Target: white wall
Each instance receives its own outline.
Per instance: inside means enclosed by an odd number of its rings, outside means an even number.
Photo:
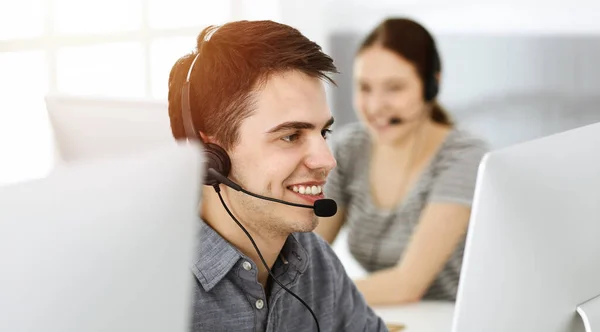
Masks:
[[[328,49],[327,36],[333,31],[347,30],[360,31],[367,31],[376,25],[379,21],[388,16],[403,15],[409,16],[419,21],[435,34],[463,32],[473,33],[522,34],[600,34],[600,22],[597,18],[600,11],[600,1],[594,0],[545,0],[542,7],[537,0],[456,1],[409,0],[279,0],[280,19],[284,23],[289,24],[299,29],[306,35]]]
[[[389,1],[375,0],[373,4],[366,5],[361,0],[361,5],[346,8],[349,19],[340,15],[334,24],[334,28],[343,29],[349,29],[353,27],[368,28],[376,23],[385,16],[400,15],[409,15],[420,21],[435,33],[463,32],[478,33],[579,33],[600,32],[600,23],[596,18],[600,3],[593,4],[590,0],[588,5],[574,6],[578,1],[571,2],[569,8],[562,4],[556,5],[545,1],[543,8],[530,1],[513,2],[501,1],[489,2],[482,4],[464,4],[460,5],[453,3],[441,5],[432,5],[424,4],[403,6],[387,4]]]
[[[395,16],[409,16],[423,24],[435,35],[462,33],[490,35],[538,35],[542,34],[551,35],[600,35],[600,21],[596,18],[600,10],[600,0],[545,0],[542,7],[537,0],[497,0],[489,1],[422,0],[264,0],[272,3],[279,2],[277,20],[297,28],[308,37],[322,46],[326,53],[332,53],[332,46],[329,38],[333,32],[350,31],[366,33],[386,17]],[[331,95],[335,87],[328,87],[328,91]],[[329,106],[334,107],[331,97]]]
[[[340,32],[353,35],[356,40],[346,41],[354,43],[386,17],[397,16],[412,17],[427,27],[436,37],[444,63],[443,84],[440,99],[448,106],[459,106],[471,103],[474,95],[485,97],[506,92],[535,90],[540,88],[585,94],[598,95],[597,81],[588,79],[598,74],[597,67],[586,53],[592,51],[596,55],[599,49],[588,46],[595,41],[582,41],[582,36],[593,38],[600,36],[600,21],[596,18],[600,10],[600,1],[581,0],[563,1],[543,1],[543,8],[537,4],[537,0],[516,0],[474,1],[390,0],[314,0],[298,1],[280,0],[281,20],[298,28],[310,38],[322,45],[327,53],[332,54],[343,75],[338,77],[338,88],[330,87],[330,106],[345,112],[352,108],[347,102],[340,104],[336,94],[343,94],[342,99],[349,102],[348,79],[348,61],[352,61],[353,45],[340,45]],[[559,37],[567,37],[574,39],[566,42]],[[336,35],[336,44],[332,43],[332,35]],[[465,36],[471,39],[465,40],[454,36]],[[570,45],[574,50],[561,49]]]

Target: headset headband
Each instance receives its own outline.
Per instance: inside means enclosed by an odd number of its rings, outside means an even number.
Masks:
[[[187,139],[198,139],[198,133],[195,128],[191,112],[190,92],[190,79],[193,68],[195,63],[199,57],[200,53],[198,53],[192,62],[188,71],[187,75],[186,80],[182,88],[182,98],[181,102],[182,106],[182,119]]]
[[[182,88],[182,98],[181,102],[182,108],[182,119],[186,135],[187,140],[194,139],[198,139],[198,132],[194,125],[191,109],[191,105],[190,96],[191,92],[190,85],[191,74],[196,62],[199,58],[201,53],[201,47],[199,47],[198,52],[192,62],[189,68],[187,73],[186,80]],[[208,42],[212,36],[217,31],[219,27],[215,27],[207,33],[204,39],[204,43]]]

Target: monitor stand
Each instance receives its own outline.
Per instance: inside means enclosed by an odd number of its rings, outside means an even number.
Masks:
[[[577,308],[577,312],[581,317],[583,321],[586,332],[600,332],[600,296],[595,297],[581,304]]]

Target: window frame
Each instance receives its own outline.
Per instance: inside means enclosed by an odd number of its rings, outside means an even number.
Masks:
[[[149,17],[150,0],[142,0],[141,14],[142,18],[140,28],[132,31],[80,34],[75,35],[59,33],[54,30],[54,0],[45,0],[44,5],[44,30],[42,34],[36,37],[0,40],[0,53],[9,52],[32,51],[41,51],[45,54],[47,65],[47,83],[48,89],[47,94],[70,93],[63,91],[58,91],[57,53],[62,47],[84,46],[118,42],[138,42],[142,44],[143,50],[143,59],[139,60],[144,62],[144,97],[154,99],[160,98],[153,94],[151,47],[153,41],[171,37],[187,37],[191,35],[196,35],[207,25],[215,23],[213,22],[178,28],[155,28],[150,26]],[[232,21],[241,14],[239,8],[240,0],[222,0],[231,2],[231,10],[228,14]]]

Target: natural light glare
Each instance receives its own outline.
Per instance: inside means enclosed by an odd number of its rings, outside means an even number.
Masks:
[[[0,3],[0,40],[23,38],[39,37],[44,33],[46,6],[46,0],[26,0],[12,1],[2,0]]]
[[[43,98],[47,91],[48,84],[46,60],[44,52],[37,51],[33,52],[16,52],[0,53],[0,88],[3,92],[0,101],[0,161],[0,185],[22,181],[34,178],[43,177],[52,167],[53,144],[50,138],[49,124],[46,117],[46,111]]]
[[[266,15],[259,7],[276,0],[164,0],[0,0],[0,87],[2,94],[0,101],[0,185],[42,177],[48,174],[54,164],[54,143],[43,97],[49,92],[75,95],[122,98],[167,98],[169,71],[179,57],[195,48],[197,34],[208,25],[220,25],[236,17],[240,17],[251,8],[258,15]]]
[[[142,0],[111,0],[95,1],[73,0],[53,0],[54,6],[54,23],[56,32],[67,34],[102,33],[119,32],[136,30],[141,28],[142,20]]]
[[[123,97],[142,97],[146,96],[145,89],[146,76],[145,69],[145,61],[143,45],[137,41],[129,43],[115,43],[87,46],[62,48],[57,53],[57,83],[59,92],[71,94]]]
[[[152,97],[166,100],[168,93],[168,79],[170,71],[176,60],[185,54],[194,50],[196,45],[196,35],[181,37],[159,38],[152,42],[150,51],[152,90]]]
[[[219,0],[205,0],[201,1],[197,0],[149,0],[149,21],[151,28],[173,28],[197,26],[216,25],[222,24],[231,19],[232,13],[231,1]]]

